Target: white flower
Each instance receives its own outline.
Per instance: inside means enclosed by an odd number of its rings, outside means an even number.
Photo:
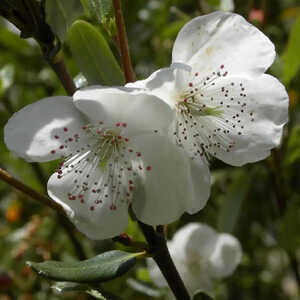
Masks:
[[[48,192],[51,198],[62,206],[79,230],[92,239],[102,239],[112,237],[124,231],[128,221],[128,207],[131,203],[134,212],[139,220],[150,225],[166,224],[176,220],[185,212],[194,213],[204,206],[209,196],[209,173],[206,166],[192,163],[186,157],[184,152],[161,135],[166,129],[171,121],[172,113],[166,104],[152,96],[148,96],[134,89],[128,88],[114,88],[90,87],[76,92],[73,98],[63,96],[47,98],[27,106],[13,115],[5,127],[5,140],[7,147],[17,155],[29,161],[43,162],[58,159],[62,159],[58,169],[50,178],[48,184]]]
[[[240,262],[242,254],[240,243],[236,238],[229,234],[223,233],[219,234],[212,228],[207,225],[198,223],[190,223],[179,230],[174,236],[172,240],[168,242],[168,247],[177,269],[187,289],[191,296],[198,290],[202,290],[212,295],[214,294],[214,282],[218,279],[226,277],[232,274]],[[155,284],[160,287],[167,287],[168,285],[156,264],[152,259],[148,259],[147,262],[149,271],[152,279]],[[174,299],[170,292],[166,297]]]
[[[211,14],[195,18],[185,25],[179,33],[174,44],[172,55],[172,65],[168,68],[158,70],[145,80],[128,84],[128,86],[142,88],[147,94],[156,96],[168,104],[175,113],[174,120],[169,134],[174,141],[188,152],[191,157],[197,159],[214,156],[232,165],[239,166],[249,162],[253,162],[266,158],[270,153],[270,149],[279,145],[281,139],[283,126],[288,121],[288,96],[282,84],[275,78],[264,73],[272,63],[275,57],[275,51],[272,42],[261,32],[242,17],[236,14],[221,12],[216,12]]]

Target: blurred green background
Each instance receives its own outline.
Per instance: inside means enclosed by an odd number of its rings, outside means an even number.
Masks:
[[[217,285],[217,299],[244,300],[295,300],[300,299],[300,154],[300,18],[299,0],[236,0],[234,12],[241,14],[266,34],[274,43],[278,54],[275,62],[268,72],[277,77],[286,85],[290,98],[290,120],[284,131],[282,146],[274,151],[269,158],[261,162],[237,168],[226,165],[219,161],[213,161],[211,166],[213,180],[211,197],[205,209],[193,216],[185,215],[182,219],[168,227],[169,238],[180,226],[192,221],[206,222],[221,232],[230,232],[240,240],[243,248],[243,260],[235,274]],[[40,261],[48,259],[73,260],[83,256],[90,257],[102,251],[117,247],[110,241],[92,242],[65,224],[51,209],[38,203],[13,189],[5,183],[0,182],[0,300],[18,299],[22,300],[63,299],[90,299],[86,294],[56,294],[49,281],[40,278],[25,265],[26,260]],[[180,28],[192,18],[218,9],[219,1],[197,0],[128,0],[123,2],[132,60],[138,79],[148,76],[155,70],[170,65],[172,45]],[[47,96],[65,94],[58,80],[43,58],[39,47],[34,40],[21,39],[13,26],[0,18],[0,124],[2,129],[13,112],[28,104]],[[3,141],[3,129],[0,134],[0,167],[7,170],[16,177],[37,190],[44,192],[47,179],[57,166],[54,162],[40,165],[27,163],[8,152]],[[119,279],[102,285],[104,289],[118,295],[123,299],[158,299],[159,291],[152,285],[144,263],[140,261],[135,269]],[[120,60],[108,22],[100,24],[90,15],[84,15],[84,19],[96,25],[106,37],[116,58]],[[63,47],[67,66],[74,77],[80,72],[72,57],[69,45],[66,41]],[[131,223],[127,232],[137,239],[142,239],[135,223]],[[74,243],[75,238],[80,245]]]

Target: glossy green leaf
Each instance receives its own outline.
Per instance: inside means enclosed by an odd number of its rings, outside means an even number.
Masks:
[[[218,228],[221,232],[225,232],[232,233],[237,222],[239,217],[243,201],[245,198],[250,186],[251,178],[247,172],[237,171],[234,177],[233,182],[227,191],[225,195],[220,196],[222,205],[222,207],[218,217]]]
[[[286,52],[283,56],[283,63],[284,61],[283,70],[283,79],[286,84],[288,84],[294,77],[297,73],[299,69],[300,65],[299,52],[300,54],[300,17],[298,17],[290,33],[289,40]]]
[[[67,281],[83,283],[104,282],[116,278],[122,275],[132,268],[136,261],[136,256],[140,255],[140,253],[129,253],[121,251],[109,251],[94,257],[90,259],[78,262],[69,262],[49,261],[41,262],[43,263],[28,262],[28,265],[41,276],[58,281]]]
[[[112,0],[84,0],[84,2],[91,16],[100,23],[104,22],[109,15],[111,15],[112,9]]]
[[[199,290],[195,292],[193,296],[192,300],[213,300],[214,298],[212,296],[205,292],[201,290]]]
[[[85,76],[90,84],[119,85],[125,84],[123,74],[119,65],[112,53],[106,41],[100,32],[92,25],[84,21],[79,20],[72,25],[69,32],[69,42],[74,59],[83,75]]]
[[[70,0],[66,1],[62,0],[48,0],[45,7],[46,13],[46,20],[55,34],[58,36],[61,41],[63,41],[67,32],[69,28],[76,19],[83,14],[83,8],[81,2],[77,0]]]

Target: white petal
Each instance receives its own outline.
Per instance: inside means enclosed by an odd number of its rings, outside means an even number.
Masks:
[[[177,37],[173,49],[172,58],[172,62],[180,62],[188,64],[193,67],[193,69],[201,74],[207,75],[214,71],[218,70],[219,66],[224,65],[229,74],[244,74],[251,76],[261,74],[271,65],[275,57],[274,45],[264,34],[240,16],[235,14],[222,12],[215,12],[208,15],[198,17],[192,20],[183,27]]]
[[[219,234],[214,248],[209,259],[209,273],[212,277],[216,278],[220,278],[225,277],[231,275],[241,261],[242,252],[240,244],[238,240],[234,237],[228,234]]]
[[[205,224],[197,223],[191,223],[181,228],[174,236],[172,242],[172,247],[177,256],[183,260],[191,264],[195,263],[196,264],[207,261],[213,250],[217,239],[217,234],[214,229],[209,226]]]
[[[107,175],[106,173],[101,171],[97,164],[94,169],[91,165],[91,167],[88,180],[86,177],[86,172],[77,175],[72,172],[58,179],[58,174],[56,173],[51,176],[48,182],[48,193],[51,198],[63,207],[70,219],[75,225],[79,231],[83,233],[91,239],[97,240],[111,238],[124,232],[128,222],[128,207],[127,203],[123,203],[117,199],[118,204],[116,209],[112,209],[112,202],[117,200],[113,199],[114,195],[111,193],[107,192],[107,197],[103,196],[104,184],[101,185],[101,194],[97,194],[96,190]],[[87,187],[87,191],[82,191],[81,187],[85,185]],[[93,189],[94,183],[97,183],[97,188],[95,185],[95,190]],[[109,190],[109,186],[105,188]]]
[[[185,64],[179,63],[174,63],[168,68],[159,69],[148,77],[147,79],[127,84],[126,86],[128,87],[145,89],[145,93],[148,93],[156,96],[165,102],[173,108],[177,102],[177,100],[182,90],[185,86],[187,80],[185,79],[190,73],[191,67]]]
[[[142,155],[144,170],[149,166],[151,171],[145,171],[139,187],[135,192],[132,207],[138,219],[145,223],[152,225],[167,224],[176,220],[185,212],[194,213],[202,208],[205,204],[208,198],[209,184],[207,184],[207,169],[203,167],[203,174],[192,167],[189,160],[181,149],[168,141],[165,137],[157,136],[144,136],[137,137],[134,141]],[[198,195],[198,188],[193,185],[198,184],[203,187],[204,193]]]
[[[236,113],[240,114],[241,123],[244,128],[230,132],[229,137],[235,144],[233,148],[228,152],[218,150],[216,156],[220,159],[232,165],[240,166],[246,163],[258,161],[267,157],[270,153],[271,149],[278,146],[281,140],[283,127],[288,122],[288,95],[283,85],[276,78],[265,74],[252,80],[243,80],[246,90],[247,97],[241,100],[239,104],[246,103],[245,107],[241,109],[240,105],[235,105],[229,100],[224,99],[224,107],[230,103],[230,114],[226,111],[226,118],[230,119]],[[241,130],[242,134],[238,136],[237,132]]]
[[[197,262],[193,262],[192,264],[178,256],[177,248],[173,246],[173,241],[168,242],[168,246],[171,256],[178,271],[191,297],[197,290],[201,289],[212,295],[214,294],[213,283],[211,279],[207,274],[207,270]],[[147,259],[147,264],[150,275],[154,283],[159,287],[169,287],[166,281],[153,259]],[[169,292],[167,299],[175,299],[173,295]]]
[[[155,96],[147,95],[136,89],[120,87],[118,88],[106,88],[98,86],[83,89],[76,92],[73,97],[76,107],[84,113],[91,120],[97,123],[101,121],[108,126],[113,126],[116,124],[126,124],[125,129],[128,135],[130,135],[144,131],[166,130],[172,120],[173,114],[169,107]]]
[[[203,160],[190,160],[190,180],[191,184],[190,186],[193,197],[191,197],[190,202],[187,208],[187,213],[193,214],[204,208],[209,198],[210,194],[210,184],[211,180],[210,173],[208,166]]]
[[[73,148],[74,135],[78,134],[82,125],[85,122],[84,117],[76,108],[73,104],[72,98],[68,97],[59,96],[55,97],[46,98],[25,107],[11,117],[6,125],[4,130],[6,146],[17,155],[29,161],[40,161],[38,162],[48,161],[59,158],[64,155],[68,154]]]

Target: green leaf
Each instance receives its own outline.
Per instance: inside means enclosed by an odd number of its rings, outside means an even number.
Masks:
[[[45,9],[46,11],[46,20],[55,34],[58,36],[61,41],[63,41],[67,32],[69,28],[76,19],[83,14],[83,8],[81,2],[78,0],[47,0]]]
[[[73,56],[79,68],[90,84],[119,85],[124,85],[124,76],[118,63],[112,53],[106,41],[100,32],[93,26],[85,21],[79,20],[72,25],[70,29],[68,38]]]
[[[204,292],[203,290],[199,290],[195,292],[193,296],[192,300],[213,300],[214,298],[214,296],[213,298],[211,294],[210,296],[207,292]]]
[[[226,194],[221,196],[222,207],[218,217],[218,227],[219,231],[224,232],[233,233],[235,225],[237,223],[243,201],[245,198],[250,187],[251,179],[248,172],[241,171],[237,171],[234,176],[233,181]]]
[[[283,70],[283,80],[287,85],[291,81],[298,71],[300,66],[300,61],[299,57],[300,49],[300,17],[298,17],[291,31],[289,38],[287,49],[284,55],[283,56],[283,63],[284,61]]]
[[[111,15],[112,9],[112,1],[110,0],[84,0],[84,2],[90,14],[95,20],[101,24],[103,22],[105,22],[107,17]]]
[[[103,282],[119,277],[125,273],[131,268],[132,268],[136,261],[136,256],[141,255],[141,253],[129,253],[121,251],[109,251],[94,257],[90,259],[78,262],[70,262],[48,261],[40,263],[30,262],[26,263],[41,276],[58,281],[67,281],[83,283]]]

